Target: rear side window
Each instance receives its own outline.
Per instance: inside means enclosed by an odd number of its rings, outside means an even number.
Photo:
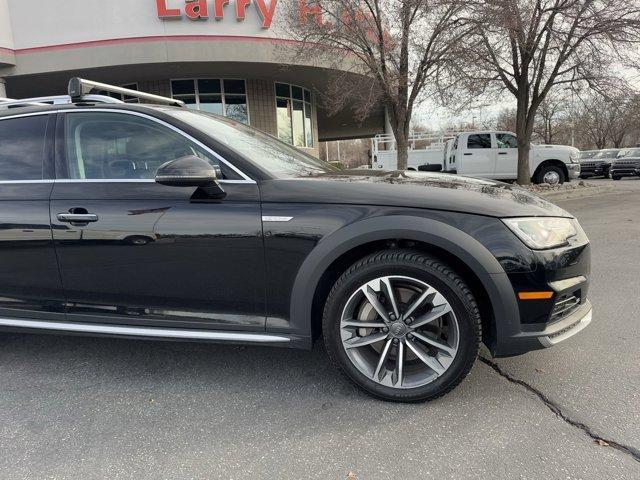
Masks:
[[[70,113],[66,115],[66,152],[68,173],[71,179],[87,179],[136,180],[153,179],[159,166],[169,161],[192,155],[200,157],[213,165],[218,165],[218,160],[206,152],[200,147],[182,135],[154,121],[133,115],[114,113],[88,113]]]
[[[472,134],[474,135],[469,135],[467,145],[467,149],[489,149],[492,147],[491,142],[491,134]]]
[[[45,149],[45,143],[48,115],[33,116],[0,120],[0,181],[43,180],[43,164]]]

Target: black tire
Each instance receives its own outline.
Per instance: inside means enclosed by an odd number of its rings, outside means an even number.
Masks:
[[[138,246],[142,246],[146,245],[151,242],[151,238],[144,236],[139,236],[135,235],[137,236],[131,236],[124,239],[125,242],[131,245]]]
[[[351,382],[368,393],[381,399],[399,402],[418,402],[432,400],[451,391],[467,376],[477,357],[481,339],[481,318],[477,304],[470,290],[462,278],[447,265],[438,259],[418,251],[408,250],[386,250],[371,255],[362,259],[349,268],[337,281],[329,294],[325,305],[323,319],[323,332],[325,345],[331,362],[342,371]],[[430,285],[441,293],[450,304],[458,322],[459,332],[458,352],[450,366],[440,377],[425,385],[414,388],[396,388],[382,385],[362,373],[350,360],[343,346],[340,333],[340,323],[342,312],[349,298],[362,284],[379,277],[388,275],[403,275],[418,279]]]
[[[616,181],[621,179],[621,177],[616,175],[612,175],[611,178]]]
[[[538,172],[535,178],[535,183],[540,184],[544,183],[544,178],[547,173],[554,172],[558,174],[559,178],[559,184],[565,183],[566,177],[563,171],[560,167],[553,165],[546,165],[541,168]]]

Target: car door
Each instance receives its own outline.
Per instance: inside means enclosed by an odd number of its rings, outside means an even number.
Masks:
[[[492,138],[490,133],[480,133],[476,134],[469,134],[466,139],[466,143],[462,137],[460,143],[461,158],[458,163],[458,173],[463,175],[492,178],[495,172],[495,151],[492,147]]]
[[[49,198],[53,183],[53,135],[56,115],[46,113],[0,117],[0,264],[0,324],[7,326],[15,325],[14,319],[64,319],[64,305],[65,301],[52,240],[49,218]]]
[[[264,260],[258,185],[219,157],[210,149],[178,129],[148,115],[120,110],[95,109],[62,113],[58,122],[57,172],[62,179],[56,180],[51,199],[53,235],[67,298],[68,319],[73,321],[239,330],[263,330],[265,325]],[[155,171],[162,163],[193,154],[220,168],[222,175],[220,182],[226,193],[224,199],[208,199],[196,194],[196,188],[164,186],[154,182]]]
[[[500,179],[512,179],[517,178],[518,150],[518,145],[516,136],[510,133],[503,132],[495,133],[496,139],[497,150],[496,161],[496,173],[495,178]]]

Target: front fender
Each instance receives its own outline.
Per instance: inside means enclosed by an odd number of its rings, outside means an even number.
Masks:
[[[519,331],[519,313],[514,291],[504,270],[495,257],[479,242],[468,234],[441,221],[413,216],[393,215],[365,219],[344,227],[323,238],[309,254],[299,269],[293,287],[290,303],[290,317],[292,333],[310,337],[311,331],[313,298],[322,276],[332,263],[344,254],[357,247],[372,242],[393,239],[409,240],[426,243],[443,249],[455,256],[474,272],[488,293],[494,314],[496,338],[500,339]]]

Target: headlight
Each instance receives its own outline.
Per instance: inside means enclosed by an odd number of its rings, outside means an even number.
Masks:
[[[504,224],[529,247],[538,250],[547,249],[567,245],[568,239],[578,234],[578,230],[577,221],[567,218],[545,217],[528,217],[524,218],[503,219]]]
[[[570,161],[573,163],[578,163],[580,159],[580,152],[578,151],[574,151],[576,152],[571,153],[570,157]]]

